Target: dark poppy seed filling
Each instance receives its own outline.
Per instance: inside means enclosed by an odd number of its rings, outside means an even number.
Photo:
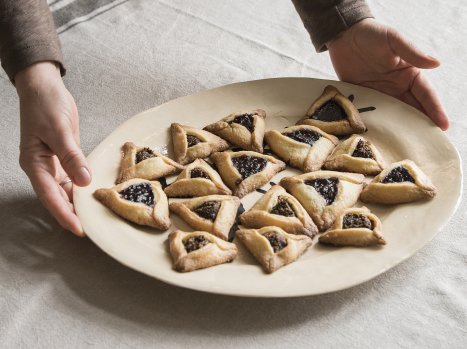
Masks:
[[[266,159],[259,157],[244,155],[232,158],[232,162],[234,166],[238,171],[243,179],[245,179],[252,175],[262,171],[266,166],[268,161]]]
[[[187,139],[188,147],[191,147],[196,145],[201,142],[203,142],[200,139],[195,136],[191,135],[187,135]]]
[[[254,119],[253,114],[251,114],[245,113],[247,114],[242,114],[235,117],[230,123],[236,123],[241,125],[248,129],[251,132],[255,131],[254,130]]]
[[[154,207],[154,195],[150,183],[140,183],[138,184],[131,185],[119,192],[120,196],[125,200],[146,205],[150,207]]]
[[[284,197],[280,196],[279,196],[277,204],[272,208],[270,212],[273,214],[281,215],[287,217],[292,217],[296,216],[295,212],[292,207],[289,203]]]
[[[352,157],[356,157],[374,159],[374,155],[371,149],[368,144],[368,143],[361,139],[358,142],[356,147],[352,154]]]
[[[347,115],[345,111],[335,100],[331,99],[318,108],[310,118],[313,119],[328,122],[337,121],[342,120],[347,118]]]
[[[184,240],[183,241],[184,246],[188,254],[189,253],[199,249],[210,243],[203,235],[196,235],[198,236],[193,236],[188,238]]]
[[[373,224],[372,222],[367,216],[359,214],[355,214],[349,213],[344,216],[343,221],[343,229],[358,228],[366,228],[372,230],[373,230]]]
[[[269,241],[269,242],[274,252],[275,253],[283,249],[287,246],[287,241],[284,236],[273,231],[269,232],[267,232],[262,235]]]
[[[415,180],[405,168],[401,166],[398,166],[390,171],[386,177],[385,176],[381,182],[382,183],[393,183],[410,182],[415,183]]]
[[[205,219],[213,221],[216,219],[219,210],[221,205],[221,201],[207,201],[202,204],[193,210],[197,215]]]
[[[146,147],[141,150],[139,150],[136,154],[135,164],[137,164],[142,161],[156,156],[153,151],[149,148]]]
[[[191,178],[201,178],[210,179],[210,177],[205,171],[200,168],[196,168],[191,170],[190,175]]]
[[[284,133],[282,134],[296,141],[310,145],[310,146],[314,144],[321,136],[322,135],[317,132],[312,130],[306,129],[300,129],[302,130],[297,130],[290,132]]]
[[[321,178],[310,180],[305,181],[305,184],[312,186],[326,201],[326,204],[329,205],[333,203],[337,194],[338,190],[338,183],[339,179],[334,177],[330,178]]]

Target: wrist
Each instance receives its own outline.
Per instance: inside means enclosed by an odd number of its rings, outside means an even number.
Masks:
[[[361,27],[370,25],[375,22],[375,18],[365,18],[361,20],[356,22],[348,28],[340,33],[334,37],[329,41],[325,43],[326,47],[330,50],[331,50],[336,46],[350,38],[352,33],[356,30]]]
[[[59,66],[54,61],[45,61],[43,62],[38,62],[31,65],[22,70],[15,75],[15,83],[17,91],[19,97],[27,96],[30,92],[37,93],[38,90],[51,84],[57,82],[62,82]]]

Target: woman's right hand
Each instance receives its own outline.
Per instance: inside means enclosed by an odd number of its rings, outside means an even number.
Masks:
[[[19,72],[15,77],[15,82],[20,102],[21,126],[20,165],[29,178],[37,195],[40,200],[61,226],[79,236],[84,236],[83,229],[79,220],[74,211],[72,192],[72,185],[85,186],[91,182],[91,174],[85,158],[80,148],[79,133],[79,120],[77,108],[74,99],[64,85],[58,67],[52,62],[40,62],[32,65]],[[73,182],[62,185],[59,184],[69,177]]]

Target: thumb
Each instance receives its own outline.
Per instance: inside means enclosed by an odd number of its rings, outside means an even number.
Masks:
[[[437,59],[426,54],[421,51],[405,38],[396,29],[389,28],[387,33],[388,41],[389,45],[395,54],[399,56],[405,61],[410,64],[416,67],[426,69],[434,68],[438,67],[440,63]]]
[[[75,184],[79,186],[87,186],[91,181],[91,173],[84,155],[78,145],[72,132],[61,132],[53,137],[52,136],[48,144],[51,149],[57,156],[61,165],[72,181]]]

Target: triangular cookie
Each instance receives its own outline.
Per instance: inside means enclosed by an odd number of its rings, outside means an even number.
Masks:
[[[271,273],[286,265],[295,261],[305,252],[308,247],[312,245],[312,239],[305,235],[295,235],[287,233],[279,227],[270,226],[259,229],[241,229],[236,232],[236,236],[246,247],[262,266],[265,272]]]
[[[263,151],[263,139],[264,135],[266,114],[264,110],[258,109],[257,110],[245,111],[233,113],[215,123],[208,125],[204,129],[215,134],[233,144],[246,150],[250,150],[262,153]]]
[[[402,161],[391,164],[378,175],[366,186],[362,192],[360,199],[365,202],[370,203],[393,204],[406,203],[424,199],[433,198],[436,194],[436,188],[431,181],[413,161],[407,159]]]
[[[250,228],[259,228],[267,226],[276,226],[281,228],[289,234],[303,234],[312,237],[319,231],[308,214],[298,201],[291,195],[285,191],[285,189],[278,185],[274,185],[256,202],[252,208],[240,216],[240,221],[243,226]]]
[[[363,122],[357,109],[350,100],[340,93],[338,89],[329,84],[324,90],[322,95],[314,101],[306,113],[306,117],[298,121],[297,124],[304,124],[318,127],[327,133],[338,136],[348,135],[354,133],[364,133],[367,129]]]
[[[271,156],[249,151],[241,151],[237,152],[228,152],[214,153],[211,157],[215,164],[223,180],[236,196],[240,198],[260,187],[265,184],[277,173],[285,169],[286,167],[285,163]]]
[[[184,167],[176,162],[165,156],[149,148],[137,146],[131,142],[126,142],[122,148],[123,157],[122,157],[119,176],[116,182],[121,183],[133,178],[141,178],[149,180],[153,180],[165,176],[180,172]]]
[[[323,231],[330,227],[340,212],[344,209],[353,206],[358,199],[363,187],[364,176],[360,174],[348,173],[329,171],[318,171],[292,177],[283,178],[279,183],[299,201],[311,217],[321,231]]]
[[[371,213],[369,209],[365,207],[359,208],[349,208],[342,211],[338,216],[332,227],[319,237],[319,243],[328,244],[336,246],[350,246],[361,247],[387,244],[381,235],[381,223],[378,217]]]
[[[230,189],[223,183],[221,178],[217,172],[207,163],[203,159],[198,159],[186,166],[173,183],[172,183],[164,190],[168,197],[196,197],[216,194],[225,195],[231,195],[232,193]]]
[[[171,224],[169,217],[168,202],[167,198],[159,182],[135,178],[108,189],[99,189],[94,192],[94,197],[118,215],[136,224],[150,226],[161,230],[165,230],[169,228]]]
[[[206,268],[217,265],[233,261],[237,255],[237,248],[235,244],[222,240],[207,232],[202,231],[188,232],[184,232],[179,230],[175,230],[169,234],[169,249],[172,257],[174,269],[180,272],[189,272],[194,270]]]
[[[171,130],[174,153],[175,160],[181,164],[187,164],[198,158],[205,158],[210,156],[213,152],[222,151],[229,148],[229,144],[223,139],[207,131],[202,130],[176,123],[171,124]]]
[[[178,215],[193,228],[209,232],[227,241],[231,227],[236,222],[237,211],[240,205],[240,201],[237,197],[222,195],[211,195],[183,201],[174,202],[170,203],[170,211]]]
[[[319,170],[330,153],[339,142],[337,138],[324,132],[317,127],[306,125],[299,125],[288,127],[281,131],[274,130],[266,132],[265,137],[268,144],[272,151],[288,164],[293,167],[300,169],[305,172],[309,172]]]
[[[370,175],[380,173],[384,167],[384,163],[382,157],[376,147],[369,141],[359,135],[352,135],[349,139],[345,140],[336,147],[333,152],[325,162],[324,167],[329,170],[352,172]]]

